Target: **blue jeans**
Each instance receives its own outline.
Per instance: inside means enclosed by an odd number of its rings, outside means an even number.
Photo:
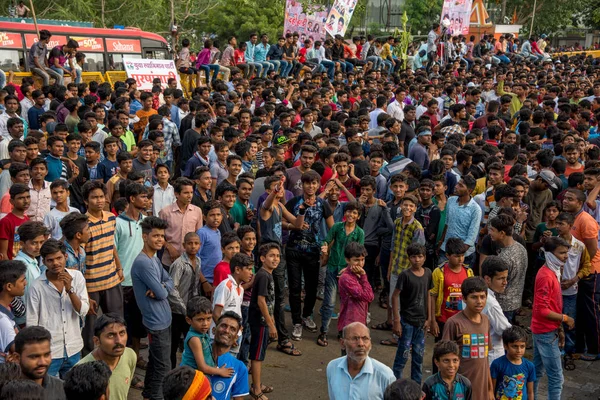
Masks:
[[[393,71],[394,64],[389,60],[382,60],[383,65],[388,67],[387,68],[389,73],[392,73]]]
[[[422,379],[422,373],[423,359],[425,347],[425,336],[423,327],[417,327],[403,321],[401,321],[402,330],[402,334],[398,341],[398,346],[393,366],[393,373],[397,379],[401,379],[403,370],[408,358],[410,351],[411,359],[411,379],[418,383],[420,386]]]
[[[155,330],[147,329],[149,337],[149,353],[147,369],[144,382],[145,387],[142,393],[144,398],[152,400],[163,400],[162,385],[164,378],[171,368],[170,354],[171,342],[170,327],[162,330]]]
[[[327,268],[326,274],[324,290],[324,296],[321,309],[320,308],[322,322],[321,327],[321,333],[327,333],[329,328],[330,321],[332,316],[336,301],[336,297],[338,286],[337,271],[332,271]]]
[[[76,69],[74,83],[78,84],[81,83],[81,70]],[[51,69],[55,72],[61,76],[61,80],[62,80],[64,76],[64,71],[60,68],[56,68],[58,67],[51,66],[50,69]],[[69,67],[63,67],[70,72],[73,70]]]
[[[534,363],[536,370],[536,380],[534,383],[534,397],[539,399],[537,391],[539,382],[543,375],[545,370],[548,377],[548,400],[560,400],[564,380],[563,375],[561,358],[561,354],[558,343],[558,334],[556,330],[550,332],[541,334],[533,334],[534,359]]]
[[[380,70],[382,66],[383,62],[382,58],[377,56],[371,56],[366,58],[366,60],[371,62],[373,66],[372,68],[375,70]]]
[[[281,65],[281,69],[279,74],[283,77],[288,77],[293,67],[293,63],[289,61],[283,60],[279,60],[279,61]]]
[[[347,61],[341,60],[337,60],[340,64],[341,69],[344,73],[353,71],[354,67],[355,66],[351,63]]]
[[[576,308],[577,294],[572,295],[563,295],[563,313],[571,317],[576,321]],[[575,329],[569,329],[567,325],[563,323],[564,330],[565,334],[565,343],[564,352],[567,354],[571,354],[575,353],[576,333]]]
[[[256,64],[260,64],[261,65],[263,69],[262,78],[266,78],[268,74],[269,71],[273,69],[273,65],[270,62],[264,61],[260,62],[256,62]]]
[[[48,374],[55,377],[63,379],[66,374],[81,358],[81,353],[79,352],[69,357],[65,356],[62,358],[52,359],[51,363],[48,370]]]
[[[331,61],[326,60],[322,60],[321,63],[322,66],[326,68],[328,77],[332,82],[334,78],[335,67],[335,63]]]
[[[263,69],[263,65],[261,63],[251,62],[247,62],[249,61],[245,62],[250,66],[254,67],[254,68],[256,72],[256,77],[260,77],[262,73]]]
[[[217,78],[220,69],[220,65],[216,64],[205,64],[198,66],[200,70],[204,71],[207,85],[210,83],[208,82],[214,82]],[[210,77],[210,71],[214,71],[213,72],[212,80]]]
[[[271,65],[271,69],[273,69],[274,70],[276,74],[280,73],[279,68],[280,70],[281,62],[280,60],[270,60],[267,62]]]

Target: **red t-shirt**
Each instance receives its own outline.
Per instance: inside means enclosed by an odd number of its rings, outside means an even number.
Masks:
[[[463,299],[461,289],[462,282],[468,277],[467,272],[465,268],[461,268],[460,272],[456,273],[452,271],[446,263],[443,267],[444,278],[443,297],[443,302],[441,308],[441,314],[437,321],[445,323],[448,319],[456,314],[463,309],[462,304]]]
[[[215,267],[213,274],[213,287],[214,287],[218,286],[220,282],[227,279],[228,275],[231,273],[230,267],[230,263],[225,261],[220,261]]]
[[[8,259],[12,260],[19,251],[20,249],[20,238],[17,232],[17,229],[20,225],[29,220],[29,217],[25,215],[24,218],[20,218],[11,212],[4,217],[0,221],[0,239],[8,240],[8,244],[7,253]]]
[[[341,182],[351,194],[356,197],[356,189],[358,185],[355,180],[349,177],[348,178],[345,182]],[[349,201],[344,191],[341,191],[339,197],[338,201]]]

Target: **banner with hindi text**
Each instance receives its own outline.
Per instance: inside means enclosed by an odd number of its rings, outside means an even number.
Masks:
[[[175,78],[177,81],[177,86],[180,90],[181,88],[180,78],[174,61],[172,60],[148,59],[134,58],[124,57],[123,58],[124,67],[128,78],[136,79],[138,90],[150,91],[152,88],[152,83],[155,78],[160,78],[162,87],[166,89],[169,78]]]
[[[299,40],[302,47],[305,39],[311,39],[313,42],[317,40],[321,41],[325,40],[326,34],[325,27],[325,23],[328,12],[325,8],[321,12],[319,8],[315,7],[311,10],[304,11],[301,3],[295,0],[287,0],[286,4],[284,26],[284,34],[297,32],[300,36]]]

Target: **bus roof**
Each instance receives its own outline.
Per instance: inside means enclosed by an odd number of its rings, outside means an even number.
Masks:
[[[167,41],[161,36],[157,34],[143,31],[137,28],[131,27],[124,29],[91,28],[74,26],[63,26],[39,24],[38,26],[39,30],[46,29],[55,34],[64,34],[72,36],[79,36],[84,35],[108,37],[139,37],[147,39],[159,41],[167,45]],[[34,24],[10,22],[0,22],[0,31],[11,31],[28,33],[29,32],[36,33]]]

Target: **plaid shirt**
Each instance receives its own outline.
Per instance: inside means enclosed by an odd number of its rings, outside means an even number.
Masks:
[[[168,161],[173,161],[173,147],[177,147],[181,145],[181,143],[178,129],[176,124],[172,122],[167,118],[163,118],[163,131],[165,141],[166,159]]]
[[[426,244],[425,238],[424,229],[418,220],[413,217],[410,222],[405,225],[402,224],[403,217],[400,215],[395,221],[395,226],[392,238],[392,253],[391,257],[392,261],[392,273],[399,275],[404,270],[410,267],[409,258],[407,254],[407,248],[412,243],[418,243],[424,245]]]

